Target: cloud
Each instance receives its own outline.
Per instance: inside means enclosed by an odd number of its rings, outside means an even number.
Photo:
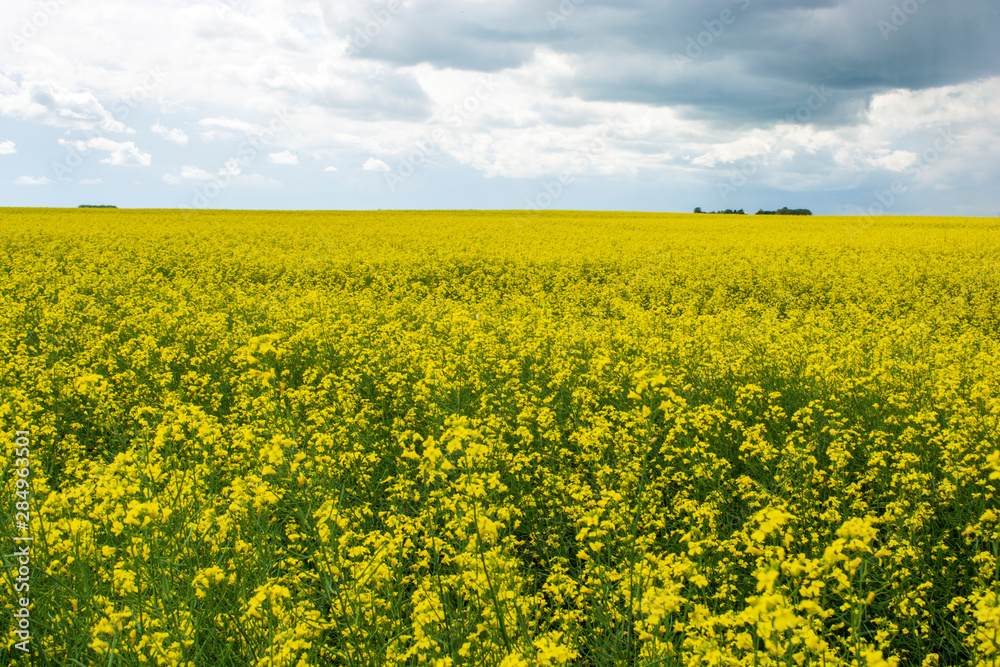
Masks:
[[[902,172],[915,163],[918,158],[917,154],[909,151],[899,150],[895,150],[877,158],[873,158],[869,161],[873,166],[895,172]]]
[[[265,129],[264,126],[257,125],[243,120],[225,117],[213,117],[200,120],[197,124],[203,128],[201,135],[202,140],[208,142],[219,140],[231,140],[258,134]]]
[[[169,141],[182,146],[186,145],[189,141],[188,136],[180,129],[170,129],[157,122],[151,127],[151,131]]]
[[[75,140],[69,141],[60,139],[59,143],[83,155],[87,154],[91,149],[108,152],[108,156],[99,162],[115,166],[150,166],[152,159],[151,154],[142,152],[132,141],[120,142],[104,137],[94,137],[88,140]]]
[[[231,159],[214,174],[193,165],[184,165],[177,173],[171,172],[163,175],[162,180],[172,185],[197,184],[213,181],[217,183],[228,184],[238,188],[255,188],[278,189],[284,185],[278,180],[255,173],[243,173],[238,159]]]
[[[200,168],[190,165],[184,165],[177,174],[169,173],[163,175],[163,180],[172,185],[179,185],[188,182],[196,182],[212,180],[213,176],[208,172]]]
[[[83,179],[79,181],[80,185],[90,186],[95,185],[102,185],[102,179],[98,178],[96,179]]]
[[[408,7],[405,21],[394,21],[358,57],[403,68],[427,64],[438,70],[512,71],[529,67],[539,51],[552,53],[554,67],[528,72],[522,83],[591,102],[629,102],[660,106],[686,106],[689,116],[727,124],[778,122],[803,103],[811,87],[825,85],[835,94],[813,121],[852,125],[871,95],[897,86],[917,90],[962,83],[1000,74],[1000,42],[994,38],[1000,23],[1000,8],[994,0],[971,0],[961,3],[920,3],[916,12],[887,40],[879,29],[878,21],[889,19],[895,5],[857,0],[821,0],[814,2],[779,0],[712,0],[696,3],[631,0],[553,3],[548,11],[531,2],[462,3],[462,12],[455,11],[456,2],[431,0]]]
[[[381,160],[376,158],[369,158],[363,165],[363,170],[368,171],[374,171],[383,172],[392,171],[388,164]]]
[[[426,119],[433,109],[430,102],[414,71],[388,68],[366,62],[336,62],[325,59],[313,69],[302,70],[294,69],[288,64],[276,65],[267,74],[268,87],[286,97],[297,100],[300,106],[314,106],[336,115],[369,122],[380,120],[399,120],[420,121]]]
[[[324,168],[324,172],[334,172],[338,171],[338,167],[330,165]]]
[[[14,183],[18,185],[48,185],[51,181],[46,177],[40,177],[22,176],[15,179]]]
[[[139,15],[126,0],[101,0],[99,11],[69,2],[32,42],[30,51],[0,59],[0,117],[20,122],[14,162],[48,150],[35,140],[69,128],[63,138],[95,152],[108,164],[150,164],[153,157],[135,147],[166,140],[186,147],[183,157],[166,150],[154,169],[135,178],[158,205],[173,205],[171,184],[203,184],[213,177],[273,188],[264,200],[247,188],[234,202],[293,206],[323,204],[340,181],[298,183],[294,197],[260,174],[240,174],[264,162],[308,155],[381,172],[404,164],[427,171],[394,201],[401,204],[520,205],[517,179],[580,175],[557,205],[628,206],[673,209],[751,207],[759,195],[764,208],[797,203],[778,195],[807,191],[823,202],[862,198],[925,165],[939,128],[951,128],[958,141],[923,173],[908,202],[924,197],[945,212],[981,201],[995,215],[993,191],[1000,172],[1000,39],[1000,5],[994,0],[966,0],[961,3],[919,2],[900,28],[885,35],[877,22],[891,19],[894,4],[857,0],[710,0],[698,3],[626,0],[472,2],[457,0],[404,0],[402,12],[378,24],[384,0],[221,2],[148,3]],[[81,131],[128,132],[131,121],[140,135],[99,150]],[[730,203],[710,199],[735,170],[752,174]],[[382,205],[389,190],[345,191],[344,203]],[[273,109],[293,108],[287,123],[269,128]],[[372,33],[365,47],[346,52],[358,29]],[[170,73],[145,87],[149,71]],[[648,193],[633,200],[621,194],[633,188]],[[236,155],[240,161],[219,168],[221,159]],[[34,170],[27,164],[7,178]]]
[[[7,140],[5,141],[0,141],[0,155],[14,154],[17,152],[14,141]]]
[[[298,165],[298,157],[294,154],[287,150],[282,152],[274,153],[269,154],[268,159],[270,163],[278,165]]]
[[[70,87],[49,79],[36,79],[17,81],[0,72],[0,115],[19,120],[53,126],[81,129],[92,129],[99,127],[107,131],[125,132],[128,128],[108,111],[91,91],[83,90],[74,90]]]

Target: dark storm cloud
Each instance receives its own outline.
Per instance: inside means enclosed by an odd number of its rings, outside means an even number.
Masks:
[[[524,2],[477,4],[473,5],[455,0],[437,0],[407,7],[393,14],[391,20],[380,2],[372,2],[370,8],[350,27],[349,34],[355,36],[381,18],[385,25],[358,56],[380,60],[399,66],[428,63],[440,68],[452,68],[491,72],[518,66],[530,58],[535,47],[551,38],[550,31],[544,21],[544,10],[540,11],[538,6]]]
[[[920,89],[964,82],[1000,73],[1000,4],[994,0],[873,2],[869,0],[831,0],[811,2],[784,0],[712,0],[705,2],[558,0],[475,4],[440,0],[411,6],[362,56],[402,65],[426,62],[436,66],[493,71],[527,63],[539,46],[571,56],[576,76],[553,84],[563,93],[590,100],[621,101],[687,107],[692,115],[736,125],[775,122],[793,115],[817,90],[830,91],[826,101],[811,111],[811,121],[835,125],[855,123],[873,94],[895,88]]]

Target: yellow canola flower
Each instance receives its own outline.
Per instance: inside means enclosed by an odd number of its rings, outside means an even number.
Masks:
[[[866,649],[864,655],[867,667],[896,667],[899,662],[898,658],[890,658],[886,659],[883,655],[881,651],[873,649]]]
[[[915,665],[961,654],[970,665],[992,664],[1000,634],[996,595],[1000,455],[993,437],[1000,411],[998,220],[986,218],[745,216],[534,211],[275,212],[12,209],[0,209],[0,259],[3,263],[0,358],[7,382],[0,398],[5,458],[5,496],[32,537],[31,623],[56,630],[36,639],[54,664],[125,662],[162,666],[217,658],[196,630],[240,626],[240,638],[218,660],[271,667],[315,664],[530,665],[622,660],[651,665],[894,665],[888,646]]]
[[[1000,479],[1000,450],[995,450],[993,453],[987,456],[987,466],[991,471],[989,475],[989,480],[995,480]]]
[[[578,658],[580,652],[564,644],[561,632],[551,632],[533,640],[536,664],[543,667],[555,667],[565,665],[570,663]]]

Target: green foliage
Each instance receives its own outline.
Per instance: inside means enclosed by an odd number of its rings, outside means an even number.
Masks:
[[[5,211],[0,246],[0,422],[0,503],[7,605],[13,599],[14,429],[31,431],[32,657],[19,665],[344,665],[592,667],[599,665],[874,666],[989,666],[1000,622],[997,599],[1000,378],[1000,262],[996,262],[997,221],[881,217],[862,229],[853,218],[818,217],[806,224],[771,218],[645,214],[436,212],[73,211]],[[0,635],[14,638],[10,607],[0,617]]]
[[[728,209],[721,211],[717,211],[709,212],[703,211],[700,207],[695,207],[694,213],[720,214],[729,215],[745,215],[745,211],[742,209],[737,210],[733,209]]]
[[[782,207],[776,211],[772,211],[758,210],[757,215],[800,215],[811,216],[812,212],[808,209],[790,209],[786,207]]]

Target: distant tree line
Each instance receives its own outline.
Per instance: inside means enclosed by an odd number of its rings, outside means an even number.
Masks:
[[[93,205],[85,204],[78,207],[81,208],[110,208],[115,209],[118,207],[114,205]]]
[[[790,209],[786,207],[782,207],[776,211],[765,211],[761,208],[755,215],[813,215],[809,209]],[[722,211],[705,212],[700,207],[696,207],[693,213],[720,214],[738,214],[742,215],[746,212],[742,209],[737,210],[729,209]]]
[[[745,211],[742,209],[737,210],[729,209],[722,211],[707,212],[702,210],[699,206],[694,209],[694,213],[719,214],[736,214],[745,215]]]
[[[809,209],[788,209],[786,206],[776,211],[770,211],[758,210],[757,215],[804,215],[811,216],[812,214]]]

